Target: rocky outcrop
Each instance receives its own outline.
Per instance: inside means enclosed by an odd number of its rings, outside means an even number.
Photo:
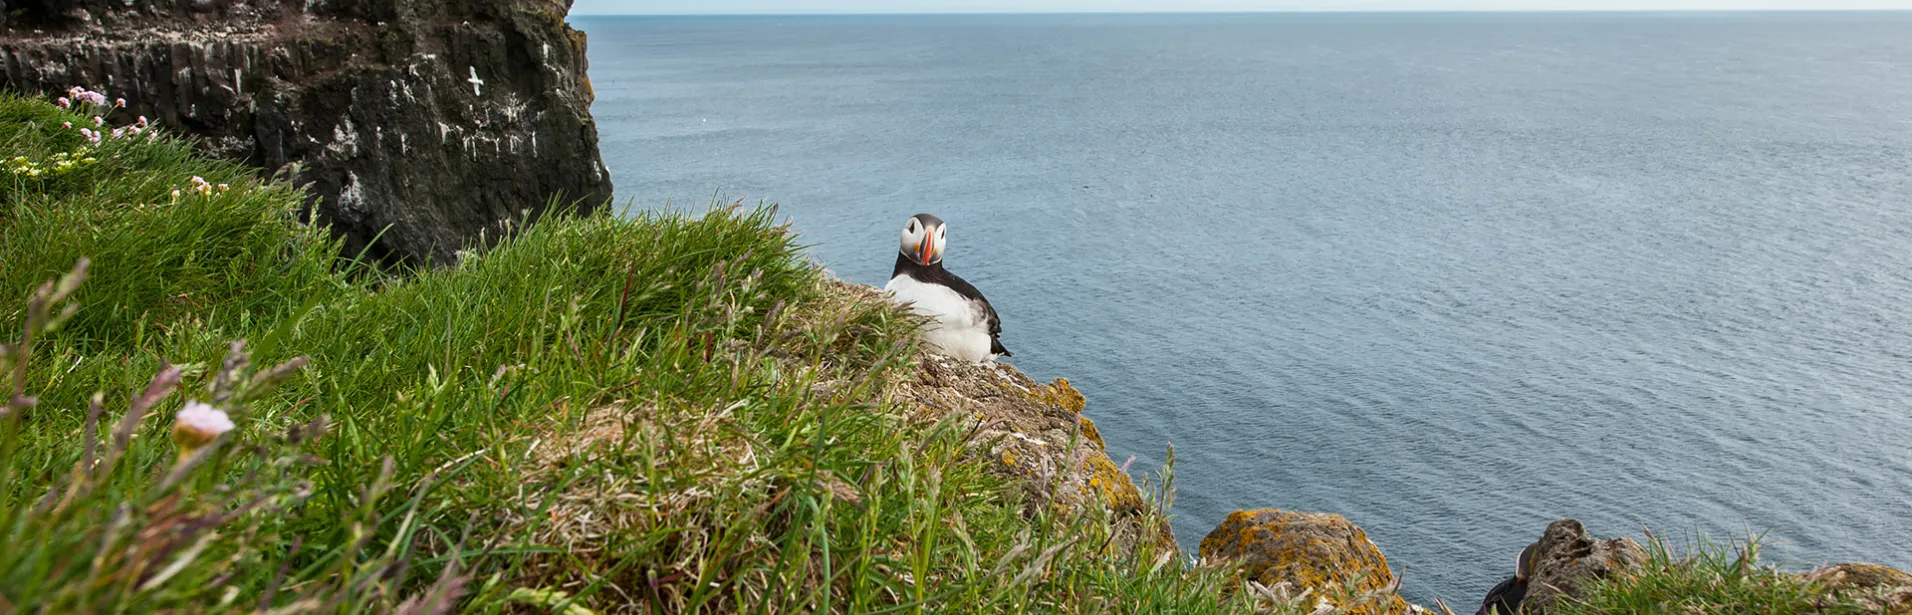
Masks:
[[[1300,601],[1307,610],[1319,605],[1350,615],[1375,615],[1419,612],[1420,608],[1407,604],[1394,592],[1398,585],[1384,555],[1367,537],[1363,530],[1339,515],[1266,509],[1234,511],[1200,542],[1200,557],[1206,562],[1237,566],[1243,580],[1256,582],[1267,594],[1273,601]]]
[[[1589,535],[1579,520],[1561,519],[1550,524],[1535,545],[1534,570],[1528,582],[1528,590],[1522,606],[1528,612],[1543,612],[1568,598],[1584,598],[1589,584],[1594,581],[1641,569],[1649,562],[1649,554],[1641,545],[1629,538],[1597,539]]]
[[[1817,583],[1835,597],[1855,602],[1871,611],[1893,615],[1912,614],[1912,574],[1882,565],[1859,563],[1842,563],[1823,567],[1804,574],[1806,580]]]
[[[985,467],[1023,490],[1028,514],[1045,507],[1071,514],[1106,512],[1115,529],[1117,546],[1128,547],[1146,541],[1157,554],[1176,555],[1180,553],[1167,520],[1145,499],[1123,465],[1114,464],[1094,423],[1082,414],[1086,404],[1084,396],[1063,379],[1038,384],[1011,365],[1002,363],[976,364],[925,354],[912,377],[894,388],[892,396],[899,403],[913,409],[915,421],[936,422],[954,414],[961,423],[972,427],[968,442],[973,455],[985,462]],[[853,291],[876,299],[875,289],[857,286]]]
[[[539,215],[555,195],[567,207],[596,208],[611,195],[610,179],[598,152],[582,34],[566,26],[567,0],[6,0],[0,50],[0,88],[53,95],[79,85],[125,99],[129,106],[114,112],[114,125],[147,115],[164,129],[198,136],[214,151],[271,170],[298,163],[292,178],[312,195],[311,213],[341,233],[353,255],[363,250],[384,260],[448,263],[465,242],[498,236],[512,221]]]

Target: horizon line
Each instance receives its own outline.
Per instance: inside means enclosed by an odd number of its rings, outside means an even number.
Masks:
[[[729,12],[704,13],[688,12],[570,12],[570,16],[695,17],[799,17],[822,16],[1031,16],[1054,15],[1221,15],[1262,14],[1441,14],[1454,13],[1487,14],[1582,13],[1594,14],[1765,13],[1909,13],[1912,8],[1834,8],[1637,8],[1619,9],[1573,8],[1504,9],[1486,8],[1412,9],[1260,9],[1234,10],[1161,10],[1149,9],[1081,11],[1057,10],[895,11]]]

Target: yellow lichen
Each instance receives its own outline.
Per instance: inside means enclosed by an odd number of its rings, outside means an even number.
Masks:
[[[1088,486],[1094,489],[1108,508],[1117,511],[1132,511],[1141,509],[1144,504],[1139,492],[1132,481],[1110,460],[1104,455],[1090,455],[1085,459],[1089,476],[1087,480]]]
[[[1094,423],[1085,416],[1078,416],[1078,421],[1083,437],[1087,440],[1106,450],[1107,447]]]
[[[1360,529],[1339,516],[1264,509],[1231,513],[1221,526],[1202,540],[1199,552],[1204,559],[1235,559],[1243,566],[1238,572],[1244,577],[1268,585],[1286,582],[1299,589],[1314,589],[1321,597],[1380,591],[1393,581],[1384,556],[1368,541]],[[1389,595],[1346,611],[1351,615],[1380,615],[1406,612],[1408,607],[1398,596]]]
[[[1086,398],[1078,391],[1072,387],[1066,378],[1059,378],[1046,385],[1041,385],[1031,388],[1027,394],[1033,399],[1046,404],[1063,408],[1071,412],[1080,413],[1086,406]]]

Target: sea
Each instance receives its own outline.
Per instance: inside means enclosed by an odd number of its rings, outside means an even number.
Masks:
[[[929,211],[948,223],[947,266],[979,287],[1000,313],[1010,362],[1040,381],[1064,376],[1081,389],[1116,461],[1157,472],[1173,450],[1175,534],[1188,551],[1232,510],[1270,508],[1339,513],[1362,527],[1403,577],[1406,598],[1470,610],[1551,520],[1576,517],[1598,536],[1664,537],[1675,546],[1762,538],[1764,561],[1792,569],[1857,560],[1912,568],[1912,13],[1330,13],[1067,15],[572,17],[586,34],[601,146],[623,210],[703,211],[713,200],[778,204],[814,258],[848,281],[884,285],[907,217]]]

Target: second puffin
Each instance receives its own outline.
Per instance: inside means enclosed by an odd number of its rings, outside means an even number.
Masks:
[[[909,304],[914,312],[935,319],[921,331],[921,337],[936,353],[966,361],[983,362],[1013,355],[1000,342],[1001,325],[995,310],[975,287],[944,268],[942,261],[946,244],[946,228],[942,220],[931,214],[918,214],[910,218],[902,232],[900,250],[891,279],[885,288],[896,300]]]

